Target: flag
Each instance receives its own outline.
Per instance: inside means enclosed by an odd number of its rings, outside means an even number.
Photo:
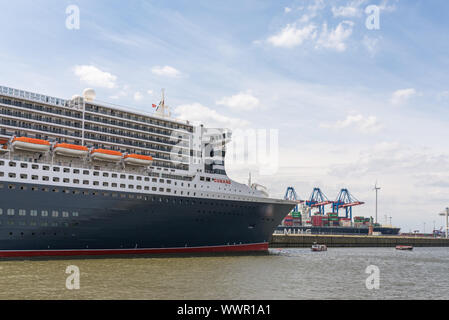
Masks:
[[[152,104],[152,107],[155,108],[158,106],[156,104]]]

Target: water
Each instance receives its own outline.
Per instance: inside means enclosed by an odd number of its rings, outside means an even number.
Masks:
[[[14,261],[0,261],[0,299],[449,299],[449,248],[416,248],[412,251],[398,251],[393,248],[331,248],[326,252],[312,252],[308,249],[271,249],[268,255],[225,256],[201,257],[82,259]],[[69,264],[80,267],[80,290],[66,290],[66,268]],[[365,282],[369,274],[364,272],[368,265],[376,265],[380,271],[380,289],[367,290]]]

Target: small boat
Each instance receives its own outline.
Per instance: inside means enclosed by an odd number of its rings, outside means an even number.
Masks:
[[[4,145],[0,145],[0,153],[4,153],[9,151],[6,144]]]
[[[114,162],[120,161],[122,158],[122,153],[118,151],[109,150],[103,149],[93,149],[91,153],[91,158],[94,160]]]
[[[311,250],[314,251],[327,251],[327,246],[325,245],[317,244],[316,242],[312,245]]]
[[[139,166],[145,166],[150,165],[153,159],[151,156],[147,156],[136,154],[129,154],[125,156],[124,159],[125,164],[127,164]]]
[[[46,152],[50,150],[50,142],[46,140],[24,137],[17,137],[19,138],[14,138],[12,142],[12,147],[15,149],[34,152]]]
[[[66,143],[60,143],[55,145],[53,150],[55,154],[60,155],[72,157],[82,157],[87,155],[89,151],[87,147],[79,145],[68,144]]]
[[[413,250],[413,246],[405,245],[397,245],[396,248],[396,250]]]

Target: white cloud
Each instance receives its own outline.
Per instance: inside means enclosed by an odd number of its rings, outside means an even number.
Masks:
[[[220,114],[214,110],[204,106],[199,103],[195,103],[191,104],[186,104],[178,106],[174,109],[174,113],[177,118],[185,120],[198,124],[203,124],[207,127],[226,128],[246,128],[249,124],[249,122],[245,120],[237,118],[228,117],[224,115]]]
[[[355,17],[360,15],[360,11],[359,8],[355,7],[348,6],[346,7],[341,6],[339,7],[332,7],[332,12],[335,18],[336,17]]]
[[[367,0],[354,0],[350,2],[345,6],[335,7],[334,5],[332,8],[332,12],[334,17],[357,17],[361,16],[362,12],[362,10],[361,6],[367,2]]]
[[[111,73],[105,72],[92,65],[78,65],[73,68],[74,74],[79,77],[80,81],[87,83],[87,84],[95,87],[99,87],[111,89],[116,87],[116,83],[117,77]]]
[[[178,70],[170,66],[156,66],[152,68],[152,73],[157,75],[171,77],[179,77],[181,74],[182,73]]]
[[[277,34],[270,37],[266,40],[271,44],[276,47],[282,47],[291,48],[302,44],[306,40],[315,38],[316,34],[316,27],[312,24],[306,26],[302,28],[297,28],[295,24],[286,24],[288,25]]]
[[[254,110],[258,105],[259,107],[259,99],[254,96],[248,91],[249,92],[242,92],[235,95],[229,97],[225,97],[215,103],[219,105],[223,105],[227,106],[232,109],[245,111]]]
[[[142,93],[138,92],[135,92],[134,95],[134,100],[136,101],[140,101],[144,98],[143,97]]]
[[[288,13],[292,11],[292,9],[288,7],[285,7],[284,10],[285,13]]]
[[[315,0],[313,4],[311,4],[306,8],[310,11],[314,13],[320,10],[323,10],[326,6],[324,0]]]
[[[327,23],[323,24],[323,28],[321,32],[320,36],[316,44],[316,48],[321,48],[319,47],[333,49],[337,51],[341,52],[346,50],[346,45],[345,41],[351,36],[354,23],[351,21],[341,21],[335,29],[328,31]]]
[[[153,95],[153,90],[148,90],[147,93],[149,95]]]
[[[343,129],[352,127],[363,133],[374,133],[379,131],[382,127],[378,120],[375,116],[370,116],[366,117],[360,114],[355,115],[348,115],[345,120],[340,120],[333,124],[329,124],[325,123],[320,124],[320,127],[324,128],[339,129]]]
[[[409,88],[407,89],[403,89],[395,91],[392,96],[391,101],[392,104],[397,105],[405,103],[408,100],[413,96],[417,94],[416,90],[413,88]]]

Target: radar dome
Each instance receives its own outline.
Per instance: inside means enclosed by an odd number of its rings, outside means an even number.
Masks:
[[[95,89],[88,88],[83,91],[83,96],[86,101],[91,101],[95,99],[96,98],[96,94],[94,90]]]

